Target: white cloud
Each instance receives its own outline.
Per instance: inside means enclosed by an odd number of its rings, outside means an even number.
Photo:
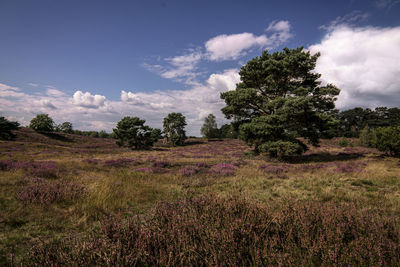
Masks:
[[[282,21],[273,21],[266,30],[269,35],[262,34],[264,35],[257,36],[251,33],[244,33],[227,35],[225,34],[212,38],[205,43],[205,48],[209,59],[214,61],[233,60],[245,55],[253,48],[267,48],[272,49],[286,42],[293,36],[290,31],[291,27],[289,22],[281,20]]]
[[[38,101],[38,104],[43,107],[45,108],[54,109],[52,110],[57,109],[52,103],[49,99],[42,99]]]
[[[83,92],[78,90],[74,93],[73,98],[73,103],[77,106],[83,107],[86,108],[92,108],[96,109],[105,105],[106,97],[101,95],[92,95],[91,93],[87,92],[83,93]]]
[[[237,69],[228,69],[230,70],[226,70],[221,74],[212,74],[207,81],[208,84],[213,88],[220,91],[226,91],[233,90],[236,88],[236,84],[240,82],[240,76]]]
[[[33,83],[29,83],[27,84],[33,87],[38,87],[39,85],[40,84]]]
[[[322,74],[322,81],[332,83],[339,87],[342,90],[337,101],[337,107],[343,109],[358,106],[366,107],[389,106],[398,106],[400,102],[400,27],[388,28],[366,27],[360,28],[345,26],[339,26],[326,34],[321,43],[310,46],[309,49],[312,53],[321,52],[321,56],[318,60],[317,64],[316,71]]]
[[[209,40],[205,43],[205,47],[208,54],[209,59],[214,61],[229,60],[234,60],[246,54],[246,51],[253,47],[266,47],[269,43],[268,39],[265,35],[257,36],[253,35],[255,34],[245,32],[245,33],[227,35],[225,34],[217,36]]]
[[[46,91],[46,94],[49,96],[65,96],[65,93],[53,87],[48,87]]]
[[[190,85],[198,84],[198,81],[196,79],[201,73],[198,72],[197,67],[199,63],[203,56],[202,52],[198,49],[190,49],[183,55],[172,57],[165,58],[166,65],[164,66],[157,64],[153,65],[144,63],[143,66],[149,70],[157,73],[161,76],[165,78],[170,79]]]
[[[0,91],[18,91],[21,90],[17,87],[10,86],[5,84],[0,83]]]

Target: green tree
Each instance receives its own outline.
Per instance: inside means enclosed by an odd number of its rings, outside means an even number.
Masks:
[[[71,122],[63,122],[63,123],[57,126],[57,130],[64,133],[73,133],[73,127]]]
[[[205,118],[204,123],[201,129],[201,133],[203,137],[208,138],[218,138],[219,136],[219,130],[217,126],[216,119],[215,115],[211,114],[210,114]]]
[[[375,147],[379,149],[377,150],[383,151],[387,154],[389,154],[393,156],[399,156],[400,154],[400,126],[392,126],[390,127],[380,127],[375,130],[376,140]]]
[[[15,136],[12,132],[12,130],[17,130],[20,126],[20,124],[18,122],[12,121],[7,120],[5,117],[0,117],[0,139],[3,140],[10,140],[14,138]]]
[[[272,157],[279,157],[301,153],[307,150],[307,146],[297,138],[302,136],[314,145],[318,144],[320,136],[332,127],[336,122],[331,114],[335,107],[334,102],[340,90],[333,85],[321,86],[319,79],[321,75],[313,71],[320,53],[312,56],[301,47],[294,49],[285,48],[282,52],[270,54],[265,50],[261,56],[249,61],[239,72],[241,79],[235,90],[222,93],[221,98],[225,100],[226,106],[221,110],[229,120],[233,118],[237,121],[241,121],[240,130],[240,137],[249,145],[254,147],[255,152],[267,153]]]
[[[131,148],[138,149],[147,149],[151,147],[155,141],[151,134],[153,129],[148,126],[144,125],[145,121],[140,119],[137,117],[132,117],[126,116],[122,120],[118,122],[116,127],[113,131],[117,140],[117,144],[120,146],[127,146]]]
[[[168,143],[172,144],[174,146],[183,144],[185,139],[186,139],[186,134],[184,128],[187,125],[185,117],[180,113],[171,113],[166,117],[164,118],[163,123],[163,132],[164,136]]]
[[[38,114],[37,116],[30,121],[30,125],[29,127],[38,132],[53,132],[55,127],[53,119],[47,114]]]

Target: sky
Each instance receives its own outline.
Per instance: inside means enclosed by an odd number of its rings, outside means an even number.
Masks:
[[[220,110],[224,105],[219,93],[234,89],[240,80],[239,70],[249,60],[259,55],[266,49],[271,52],[279,51],[285,47],[294,48],[302,46],[313,54],[321,52],[315,71],[321,74],[322,84],[331,83],[342,89],[335,106],[341,110],[357,107],[400,106],[400,0],[370,0],[300,1],[290,0],[272,1],[250,0],[246,1],[170,0],[127,1],[83,0],[0,0],[0,115],[25,125],[39,113],[49,114],[57,124],[70,121],[75,129],[112,131],[118,121],[125,116],[135,116],[145,120],[150,127],[162,128],[162,119],[172,112],[180,112],[187,118],[187,135],[200,137],[200,129],[205,117],[211,113],[217,116],[218,127],[227,122]]]

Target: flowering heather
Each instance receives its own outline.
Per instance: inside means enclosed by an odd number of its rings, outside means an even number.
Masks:
[[[105,166],[114,167],[125,167],[129,166],[136,165],[139,163],[133,159],[125,158],[118,158],[120,159],[110,160],[106,160],[104,163]]]
[[[84,194],[84,188],[81,186],[72,182],[60,181],[49,182],[42,179],[35,179],[30,181],[34,183],[22,187],[17,195],[17,199],[26,204],[32,203],[45,204],[57,202],[67,201],[76,199]]]
[[[196,166],[199,168],[208,168],[209,166],[207,163],[203,162],[199,162],[199,164],[198,162]]]
[[[225,176],[233,175],[236,172],[234,171],[238,168],[235,165],[226,163],[220,163],[211,167],[210,172],[211,173],[212,173]]]
[[[4,160],[0,161],[0,169],[4,171],[16,169],[24,169],[32,176],[46,178],[56,178],[61,170],[60,169],[56,163],[57,162],[49,161],[41,161],[35,162],[31,161],[27,162],[22,162],[7,160]]]
[[[400,230],[398,220],[384,217],[377,212],[366,210],[361,210],[350,204],[321,203],[309,202],[305,203],[290,201],[277,211],[268,206],[248,201],[244,197],[219,198],[212,194],[184,199],[174,202],[158,204],[146,217],[135,216],[124,220],[120,217],[107,218],[102,221],[102,235],[92,234],[90,238],[84,241],[74,240],[39,244],[31,249],[28,265],[127,266],[346,266],[400,266]]]
[[[200,171],[200,168],[199,167],[191,166],[185,166],[185,167],[179,170],[180,174],[183,176],[190,176],[194,175]]]
[[[337,165],[335,169],[334,168],[335,172],[340,173],[356,172],[357,173],[362,172],[366,166],[366,163],[364,162],[339,162],[341,163],[337,163]]]
[[[152,165],[153,165],[153,167],[157,168],[161,168],[170,167],[171,165],[171,163],[167,161],[154,161]]]

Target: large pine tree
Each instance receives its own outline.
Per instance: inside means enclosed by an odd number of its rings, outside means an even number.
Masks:
[[[248,145],[254,146],[255,151],[268,153],[272,157],[279,157],[303,153],[307,148],[305,144],[299,140],[299,136],[308,139],[310,143],[316,145],[320,137],[335,122],[331,113],[335,106],[334,102],[340,90],[333,85],[322,86],[318,79],[322,76],[314,71],[319,54],[311,55],[301,47],[294,49],[286,48],[281,52],[271,54],[267,51],[263,52],[261,56],[250,60],[239,72],[241,79],[235,90],[222,93],[221,98],[225,100],[226,104],[222,111],[228,119],[234,119],[242,122],[240,129],[240,138],[246,141]]]

